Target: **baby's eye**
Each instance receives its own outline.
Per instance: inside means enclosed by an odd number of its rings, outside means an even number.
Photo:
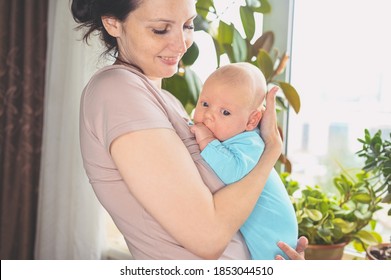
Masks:
[[[203,101],[202,103],[201,101],[201,106],[204,107],[208,107],[209,106],[207,102]]]
[[[232,114],[230,112],[226,110],[222,110],[222,113],[224,116],[228,116]]]

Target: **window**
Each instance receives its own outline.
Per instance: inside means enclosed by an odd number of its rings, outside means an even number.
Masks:
[[[319,185],[332,188],[332,177],[338,173],[342,167],[347,169],[363,167],[363,161],[355,153],[362,147],[356,138],[363,138],[365,127],[373,133],[381,128],[383,137],[387,137],[391,131],[391,44],[388,39],[391,20],[388,14],[389,0],[376,0],[369,2],[353,0],[337,1],[302,0],[295,1],[291,57],[291,82],[297,89],[301,97],[302,105],[299,115],[290,112],[288,126],[288,156],[292,163],[292,177],[304,185]],[[386,241],[390,238],[391,228],[390,217],[383,213],[379,216],[380,224],[378,230],[382,232]]]

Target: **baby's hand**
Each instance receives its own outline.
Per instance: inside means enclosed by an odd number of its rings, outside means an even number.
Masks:
[[[200,147],[201,151],[205,148],[207,144],[215,139],[216,139],[211,131],[202,123],[196,123],[190,127],[191,132],[195,134],[195,137],[197,142]]]

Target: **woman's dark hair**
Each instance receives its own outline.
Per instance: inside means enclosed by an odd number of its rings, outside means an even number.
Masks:
[[[103,16],[111,16],[116,18],[121,21],[125,20],[129,13],[136,9],[140,4],[142,0],[72,0],[71,9],[74,20],[79,24],[78,29],[84,28],[86,29],[83,38],[87,43],[90,36],[94,31],[99,31],[101,40],[106,44],[106,49],[105,53],[110,53],[113,49],[117,54],[118,48],[116,38],[112,37],[104,28],[101,18]]]

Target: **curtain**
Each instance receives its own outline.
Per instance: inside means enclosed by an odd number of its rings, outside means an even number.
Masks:
[[[43,109],[45,74],[47,12],[48,0],[20,0],[16,1],[0,0],[0,125],[0,199],[1,203],[0,224],[0,259],[32,259],[34,252],[34,243],[36,227],[42,132]]]
[[[97,200],[83,169],[79,146],[78,124],[79,120],[79,105],[81,93],[91,74],[104,64],[100,56],[103,50],[94,37],[89,46],[81,42],[82,34],[73,30],[76,26],[70,12],[69,1],[62,1],[50,0],[49,4],[47,69],[46,74],[43,139],[39,197],[39,204],[35,259],[100,259],[105,248],[105,229],[103,209]]]

